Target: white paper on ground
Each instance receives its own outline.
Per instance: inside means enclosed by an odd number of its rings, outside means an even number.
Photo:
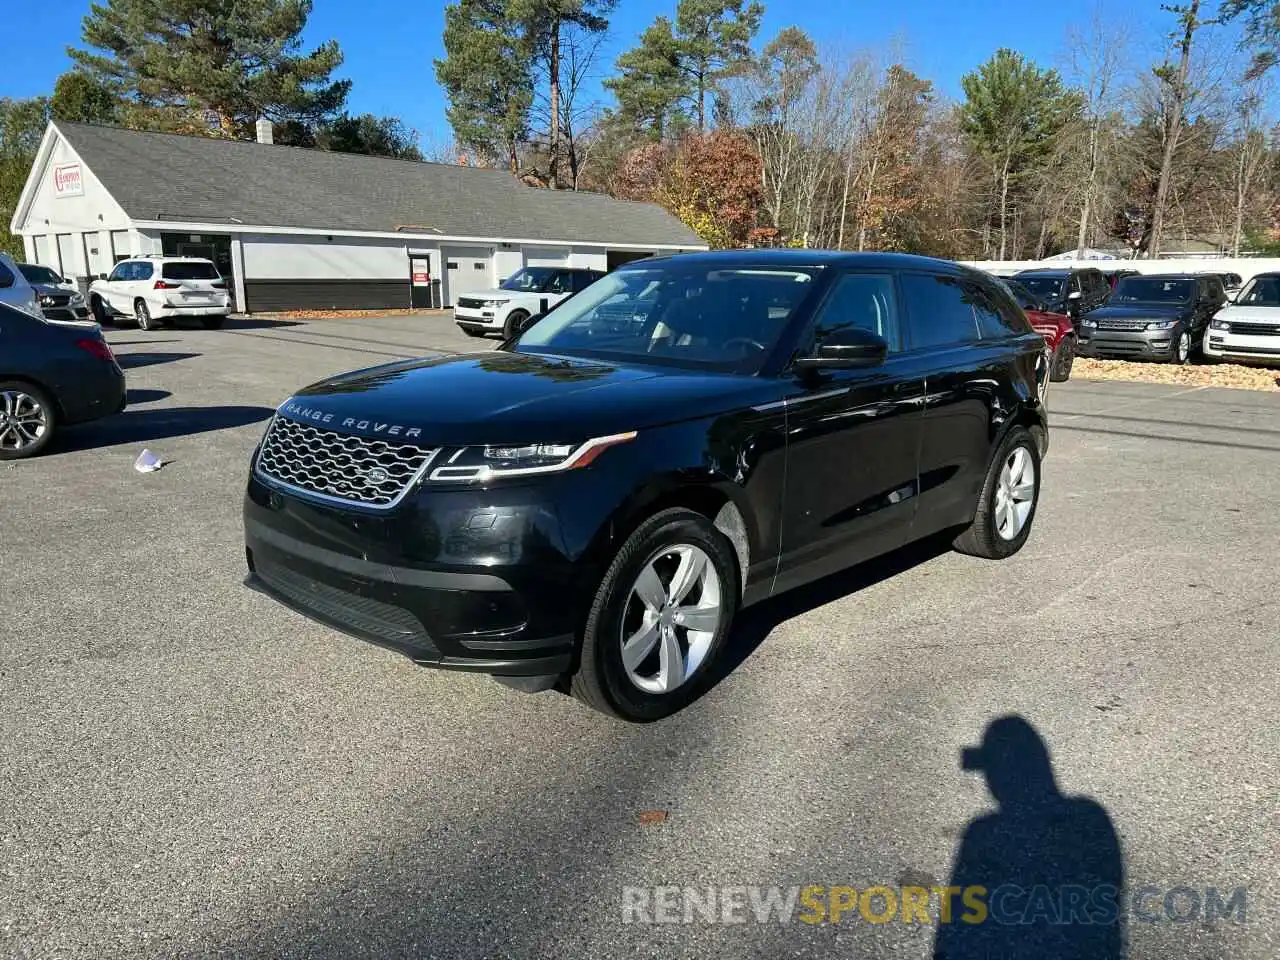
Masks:
[[[158,471],[163,465],[162,460],[148,449],[144,449],[135,462],[134,466],[136,471],[144,473]]]

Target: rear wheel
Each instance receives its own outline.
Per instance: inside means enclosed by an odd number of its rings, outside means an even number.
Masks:
[[[1191,334],[1185,329],[1179,332],[1171,347],[1171,354],[1169,362],[1178,365],[1183,365],[1187,363],[1191,354]]]
[[[214,316],[206,316],[201,318],[201,323],[204,328],[212,330],[222,328],[226,319],[225,315],[216,315]]]
[[[155,325],[146,302],[140,298],[135,301],[134,308],[135,316],[139,330],[148,331],[155,329]]]
[[[14,460],[32,456],[44,449],[51,440],[56,424],[56,409],[46,393],[33,385],[18,381],[2,381],[0,385],[0,460]]]
[[[982,489],[972,525],[954,541],[954,548],[961,553],[988,559],[1004,559],[1019,551],[1026,542],[1036,513],[1040,483],[1040,458],[1037,445],[1030,432],[1021,427],[1013,427],[1001,444],[990,466]]]
[[[1062,339],[1055,350],[1052,358],[1050,379],[1054,382],[1064,382],[1069,379],[1073,365],[1076,349],[1075,336],[1067,336]]]
[[[662,511],[642,524],[621,547],[599,587],[584,629],[580,667],[571,684],[572,694],[596,710],[632,722],[652,721],[671,715],[693,701],[705,688],[710,666],[719,655],[736,613],[739,594],[737,562],[732,546],[705,516],[683,508]]]
[[[521,326],[530,315],[527,311],[517,309],[512,311],[509,315],[504,326],[504,337],[507,339],[512,339],[520,333]]]

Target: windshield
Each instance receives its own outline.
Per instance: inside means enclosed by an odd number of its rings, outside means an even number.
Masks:
[[[1268,277],[1256,277],[1237,298],[1235,303],[1242,305],[1272,307],[1280,306],[1280,277]]]
[[[18,268],[27,281],[32,284],[61,284],[63,280],[59,274],[47,267],[29,264],[21,264]]]
[[[163,263],[161,276],[166,279],[177,280],[215,280],[221,278],[212,262],[188,261],[179,261]]]
[[[1017,277],[1017,282],[1021,284],[1035,296],[1043,300],[1052,301],[1061,299],[1065,282],[1065,278],[1048,276],[1030,277]]]
[[[525,267],[518,271],[501,284],[500,289],[527,292],[543,292],[547,283],[557,272],[557,268],[549,267]]]
[[[527,353],[550,353],[748,373],[756,372],[803,298],[815,285],[816,273],[809,268],[712,266],[678,262],[621,269],[602,278],[546,315],[521,336],[512,349]]]
[[[1112,303],[1136,302],[1153,303],[1184,303],[1191,299],[1195,291],[1196,282],[1190,278],[1173,279],[1158,277],[1133,276],[1122,279],[1117,285],[1111,299]]]

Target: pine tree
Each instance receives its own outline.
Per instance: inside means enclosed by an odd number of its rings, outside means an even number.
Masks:
[[[300,121],[312,123],[332,117],[343,107],[351,81],[330,79],[343,60],[337,41],[329,41],[308,52],[302,52],[300,36],[312,8],[311,0],[110,0],[93,4],[83,23],[83,40],[90,50],[68,49],[76,64],[120,99],[129,125],[196,131],[209,126],[228,137],[249,137],[257,118],[264,116],[278,122]]]

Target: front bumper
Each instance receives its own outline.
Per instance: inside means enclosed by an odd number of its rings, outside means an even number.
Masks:
[[[1168,360],[1174,355],[1179,329],[1173,328],[1164,330],[1130,331],[1109,330],[1100,328],[1090,328],[1082,326],[1078,334],[1077,354],[1086,357],[1106,357],[1124,359]]]
[[[42,308],[42,312],[45,318],[49,320],[69,322],[87,322],[90,318],[87,306],[82,304]]]
[[[503,317],[498,316],[498,308],[470,308],[454,307],[454,322],[462,327],[470,329],[501,330],[503,326]]]
[[[450,491],[412,498],[388,514],[311,502],[267,485],[254,473],[243,506],[249,586],[319,622],[360,639],[399,651],[421,665],[515,677],[546,677],[571,671],[588,577],[553,545],[561,541],[553,512],[534,499],[536,487],[515,488],[499,496],[496,491]]]
[[[1226,360],[1273,365],[1280,365],[1280,332],[1276,335],[1243,335],[1232,332],[1210,329],[1205,336],[1203,345],[1205,356]]]

